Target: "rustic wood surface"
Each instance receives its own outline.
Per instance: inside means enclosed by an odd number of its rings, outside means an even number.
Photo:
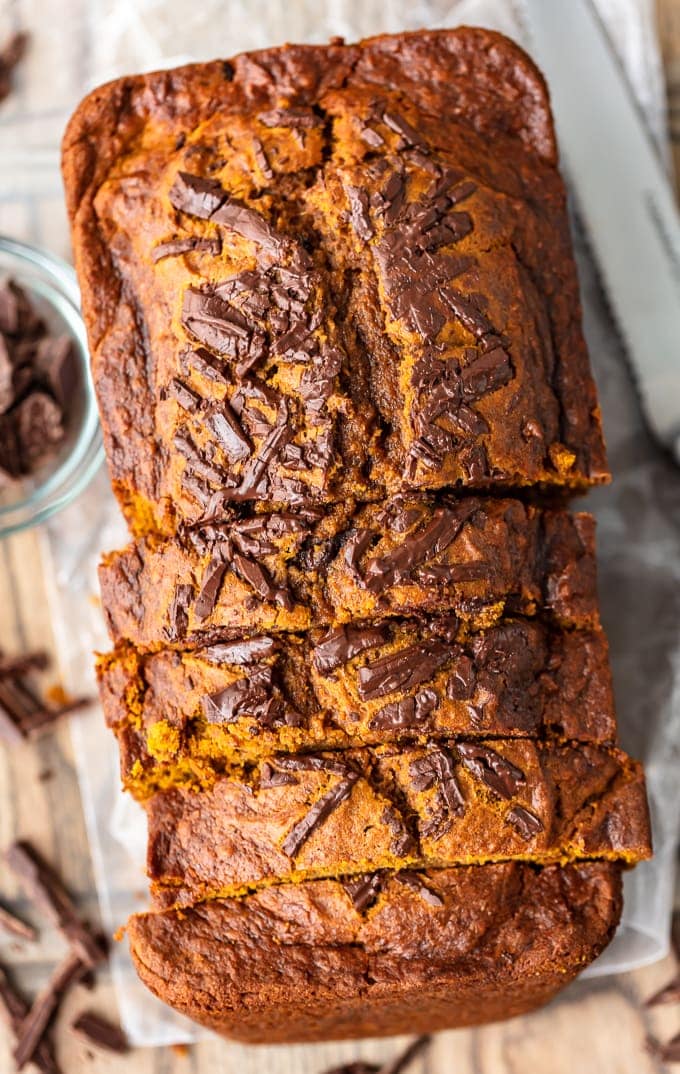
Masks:
[[[680,1030],[679,1005],[646,1009],[643,1001],[664,984],[674,972],[671,958],[662,963],[606,981],[575,983],[554,1005],[532,1016],[473,1031],[458,1031],[439,1035],[428,1053],[412,1065],[413,1074],[651,1074],[665,1069],[645,1048],[648,1034],[665,1041]],[[62,726],[35,744],[7,749],[0,745],[0,849],[16,837],[29,838],[53,861],[88,916],[97,917],[93,880],[67,726]],[[138,1050],[125,1057],[111,1057],[87,1047],[69,1032],[68,1025],[78,1011],[91,1008],[110,1015],[114,1008],[111,984],[103,971],[92,994],[77,988],[64,1005],[57,1030],[58,1054],[65,1074],[217,1074],[231,1070],[244,1074],[299,1074],[291,1055],[274,1049],[244,1049],[227,1062],[224,1044],[212,1037],[188,1049]],[[40,535],[34,531],[0,542],[0,647],[11,652],[52,646],[51,628],[40,570]],[[657,0],[658,24],[668,82],[669,120],[677,171],[680,176],[680,0]],[[55,930],[42,928],[39,945],[10,941],[0,936],[0,962],[10,965],[17,981],[32,994],[64,951]],[[351,1055],[384,1060],[398,1051],[398,1041],[341,1047],[330,1045],[317,1048],[304,1059],[304,1071],[321,1070]],[[40,923],[0,865],[0,897],[19,914]],[[0,1074],[12,1071],[9,1034],[0,1022]]]

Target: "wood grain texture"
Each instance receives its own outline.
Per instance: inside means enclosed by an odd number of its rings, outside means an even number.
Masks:
[[[679,1005],[646,1009],[643,1002],[670,979],[674,967],[670,958],[663,963],[603,982],[577,982],[546,1010],[504,1024],[438,1035],[429,1051],[411,1066],[416,1074],[653,1074],[665,1069],[644,1048],[648,1033],[665,1042],[680,1030]],[[36,743],[0,750],[0,849],[17,837],[30,839],[57,868],[85,916],[97,918],[92,872],[67,727],[62,725]],[[181,1056],[170,1049],[139,1050],[122,1057],[98,1053],[71,1034],[67,1026],[86,1006],[112,1018],[115,1013],[112,985],[102,971],[94,995],[75,989],[61,1012],[57,1030],[58,1057],[66,1074],[278,1074],[320,1074],[328,1067],[355,1058],[384,1061],[399,1051],[398,1040],[289,1049],[236,1048],[210,1037]],[[0,647],[11,652],[32,648],[51,648],[53,643],[41,570],[40,534],[33,532],[0,543]],[[63,952],[63,944],[55,929],[46,928],[24,898],[7,870],[0,864],[0,894],[8,907],[41,929],[39,944],[33,945],[0,935],[0,962],[10,965],[15,981],[33,995]],[[669,121],[677,172],[680,177],[680,0],[657,0],[657,18],[668,82]],[[12,1071],[10,1035],[0,1023],[0,1073]],[[4,206],[7,223],[12,207]],[[13,216],[15,234],[20,222]]]

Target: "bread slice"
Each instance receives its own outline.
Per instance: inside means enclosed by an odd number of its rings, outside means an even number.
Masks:
[[[158,906],[183,906],[210,898],[229,896],[266,884],[357,874],[383,869],[442,867],[517,859],[542,864],[588,858],[614,859],[631,865],[650,856],[649,819],[641,768],[620,752],[591,746],[550,746],[524,739],[493,740],[366,748],[325,753],[279,754],[239,773],[224,777],[204,791],[174,787],[156,794],[146,802],[149,831],[147,868]]]
[[[427,1032],[504,1019],[533,1010],[551,999],[602,951],[614,933],[621,911],[620,866],[598,861],[543,869],[515,862],[417,873],[378,874],[355,881],[324,880],[274,887],[239,899],[211,901],[186,910],[138,914],[130,919],[127,929],[131,952],[141,979],[164,1002],[219,1033],[249,1043],[279,1043]]]

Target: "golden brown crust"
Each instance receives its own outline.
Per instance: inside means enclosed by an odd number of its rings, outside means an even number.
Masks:
[[[364,873],[386,868],[428,868],[519,859],[546,865],[593,857],[633,863],[649,856],[649,822],[642,770],[622,753],[589,746],[544,746],[529,740],[459,741],[417,746],[363,748],[340,753],[276,755],[238,778],[221,778],[207,791],[175,788],[155,794],[146,804],[149,827],[148,870],[158,906],[179,907],[268,884]]]
[[[314,881],[266,890],[238,900],[212,902],[184,911],[134,915],[127,926],[130,946],[141,979],[166,1003],[222,1034],[251,1043],[305,1041],[432,1031],[506,1018],[532,1010],[546,1002],[602,951],[614,933],[622,909],[619,866],[601,862],[540,869],[521,863],[462,868],[410,875],[378,878],[378,902],[356,910],[347,891],[339,881]]]
[[[466,29],[375,38],[355,46],[290,47],[113,82],[83,101],[64,137],[64,174],[112,481],[134,531],[172,531],[178,519],[198,520],[218,489],[221,499],[285,503],[379,498],[402,487],[545,485],[576,488],[607,477],[595,396],[581,331],[577,286],[545,84],[519,48],[487,31]],[[232,200],[213,219],[195,189],[205,178]],[[268,446],[279,422],[286,425],[285,443]],[[190,356],[207,345],[207,359]]]

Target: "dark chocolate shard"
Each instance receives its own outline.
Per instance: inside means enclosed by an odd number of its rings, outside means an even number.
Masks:
[[[55,969],[47,984],[38,995],[16,1032],[16,1043],[13,1053],[16,1064],[19,1070],[34,1057],[42,1041],[45,1033],[63,997],[73,984],[84,978],[89,971],[89,966],[81,961],[77,954],[71,951]]]
[[[166,637],[172,641],[179,640],[185,637],[188,625],[188,609],[193,597],[193,586],[186,584],[178,584],[175,589],[169,611],[170,626],[166,633]]]
[[[177,210],[202,219],[210,219],[212,213],[216,211],[228,196],[218,181],[197,176],[184,172],[179,172],[169,193],[169,197],[172,205]]]
[[[205,252],[217,257],[221,251],[221,241],[217,238],[203,238],[196,236],[188,236],[166,241],[155,246],[152,253],[152,258],[155,263],[168,257],[180,256],[190,252]]]
[[[231,559],[231,548],[228,542],[224,543],[216,549],[205,571],[201,584],[201,588],[194,604],[194,613],[199,620],[204,620],[209,617],[215,607],[224,576]]]
[[[383,873],[375,872],[341,880],[341,885],[349,897],[356,912],[362,913],[375,903],[381,891],[384,880]]]
[[[179,404],[182,408],[188,412],[193,413],[198,410],[202,402],[201,396],[177,378],[173,378],[169,383],[163,394],[163,398],[173,397]]]
[[[294,825],[282,844],[282,850],[288,857],[294,858],[311,835],[350,795],[359,775],[355,773],[351,773],[328,791],[312,806],[304,817]]]
[[[0,930],[25,940],[31,941],[35,941],[37,937],[37,933],[36,929],[19,918],[4,907],[0,905]]]
[[[211,663],[222,665],[248,665],[275,654],[276,646],[274,639],[268,636],[258,636],[253,638],[230,642],[218,643],[204,648],[197,651],[197,656]]]
[[[349,764],[337,756],[316,753],[286,754],[281,753],[276,755],[273,762],[277,768],[290,772],[303,771],[322,771],[331,773],[344,778],[350,778],[356,774]]]
[[[129,1050],[129,1045],[126,1037],[121,1028],[100,1015],[90,1011],[84,1011],[71,1024],[72,1030],[88,1044],[118,1054],[126,1054]]]
[[[35,391],[29,394],[14,409],[14,418],[22,461],[22,468],[28,473],[51,455],[62,440],[65,432],[62,408],[47,392]]]
[[[530,841],[535,835],[543,831],[544,827],[541,819],[521,805],[517,805],[507,813],[506,819],[526,841]]]
[[[287,588],[277,586],[273,584],[267,571],[263,566],[252,559],[239,553],[234,553],[233,560],[233,565],[235,573],[250,585],[261,599],[275,603],[289,611],[293,609],[293,599]]]
[[[267,179],[271,179],[275,176],[262,143],[260,139],[255,137],[253,140],[253,150],[256,161],[263,175]]]
[[[523,772],[497,752],[483,745],[469,742],[458,742],[455,747],[464,766],[487,787],[501,798],[507,800],[512,799],[526,782]]]
[[[27,842],[17,842],[8,847],[4,859],[20,881],[27,895],[48,918],[63,934],[80,960],[90,969],[106,959],[106,951],[99,940],[79,916],[72,901],[54,872]]]
[[[387,654],[372,662],[361,667],[358,672],[358,691],[362,700],[372,700],[400,689],[408,690],[419,684],[430,680],[437,669],[450,659],[450,647],[441,642],[434,640],[409,646]]]
[[[369,213],[369,199],[365,190],[352,186],[347,186],[346,191],[350,207],[350,221],[358,237],[366,241],[370,240],[374,234],[374,230]]]
[[[411,870],[401,870],[395,874],[396,879],[415,892],[429,905],[438,908],[444,906],[444,900],[426,884],[419,873]]]
[[[309,129],[323,125],[323,119],[311,110],[298,107],[276,108],[259,113],[257,119],[267,128],[282,127]]]
[[[346,663],[362,651],[382,645],[389,641],[390,630],[388,625],[364,628],[345,625],[330,631],[318,642],[313,651],[313,662],[319,672],[327,674]]]
[[[432,689],[419,691],[416,695],[406,697],[386,705],[371,717],[369,724],[369,730],[387,730],[422,731],[426,729],[431,716],[439,708],[440,699],[438,694]]]
[[[11,986],[3,969],[0,966],[0,1009],[15,1039],[20,1028],[29,1012],[29,1006],[21,996]],[[32,1056],[32,1063],[41,1074],[61,1074],[61,1069],[58,1065],[54,1056],[50,1042],[43,1037],[37,1045]]]
[[[248,676],[237,680],[229,686],[219,692],[203,697],[202,708],[207,721],[212,724],[223,724],[235,722],[245,716],[253,717],[266,725],[273,724],[278,716],[282,716],[283,704],[281,700],[273,697],[272,668],[267,665],[256,665],[249,670]]]
[[[456,777],[454,761],[449,751],[439,747],[432,747],[410,764],[409,769],[413,787],[417,791],[425,791],[435,787],[437,794],[437,809],[425,823],[421,823],[421,831],[424,836],[438,840],[450,829],[453,817],[462,816],[465,810],[465,800]]]
[[[225,400],[213,409],[207,417],[207,422],[219,441],[219,442],[231,464],[249,458],[252,452],[252,446],[228,402]]]
[[[413,570],[443,552],[455,539],[466,521],[476,510],[475,505],[463,501],[454,507],[440,507],[435,510],[429,522],[419,531],[407,537],[403,543],[384,555],[370,560],[367,565],[364,576],[364,584],[373,592],[379,593],[390,586],[409,580]]]

